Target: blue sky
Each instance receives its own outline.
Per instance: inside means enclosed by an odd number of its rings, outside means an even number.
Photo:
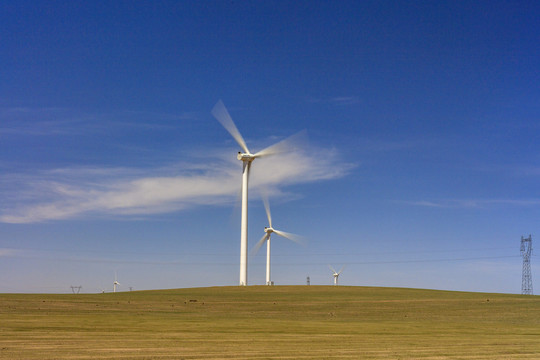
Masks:
[[[249,248],[260,239],[267,221],[259,192],[269,191],[274,227],[306,237],[306,247],[273,236],[272,279],[277,284],[305,284],[307,275],[315,285],[332,284],[330,266],[345,267],[339,281],[344,285],[393,286],[472,291],[521,293],[520,237],[532,234],[534,248],[540,224],[540,154],[538,150],[540,79],[539,5],[532,1],[421,1],[417,2],[381,1],[150,2],[3,1],[0,10],[0,292],[71,292],[70,285],[82,286],[82,292],[111,291],[116,271],[121,291],[238,284],[239,260],[241,162],[235,159],[239,147],[210,112],[221,98],[253,152],[299,132],[293,153],[255,160],[250,181]],[[265,284],[265,251],[249,258],[248,284]],[[540,289],[539,256],[532,256],[533,288]]]

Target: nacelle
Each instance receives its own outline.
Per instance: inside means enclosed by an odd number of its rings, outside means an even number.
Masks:
[[[237,159],[243,161],[253,161],[255,157],[251,154],[247,153],[244,153],[238,152]]]

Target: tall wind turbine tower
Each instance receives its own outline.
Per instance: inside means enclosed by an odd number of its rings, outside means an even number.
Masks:
[[[243,151],[244,152],[238,152],[237,159],[243,162],[242,179],[241,221],[240,268],[239,284],[242,286],[247,286],[247,273],[248,241],[247,237],[248,223],[248,188],[249,172],[253,161],[257,158],[274,154],[284,151],[281,147],[287,139],[264,149],[254,154],[250,152],[245,142],[221,100],[219,100],[212,110],[212,114],[233,137]]]
[[[272,285],[271,276],[271,261],[270,242],[271,234],[274,233],[280,236],[290,240],[298,243],[302,243],[302,240],[300,236],[282,231],[273,228],[272,223],[272,219],[269,205],[267,197],[263,194],[263,201],[267,216],[269,226],[264,228],[265,235],[263,236],[253,249],[251,253],[256,254],[262,245],[266,242],[267,248],[266,276],[266,285]]]
[[[522,294],[527,295],[533,295],[533,290],[532,281],[530,260],[532,253],[532,238],[530,234],[528,238],[521,237],[521,253],[523,257],[522,283]]]

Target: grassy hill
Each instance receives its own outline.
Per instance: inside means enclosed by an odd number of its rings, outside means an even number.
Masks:
[[[536,296],[453,292],[411,289],[329,286],[250,286],[246,287],[222,287],[98,294],[0,294],[0,359],[269,359],[540,359],[540,298]]]

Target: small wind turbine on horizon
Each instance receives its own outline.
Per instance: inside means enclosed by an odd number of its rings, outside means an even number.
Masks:
[[[262,196],[265,209],[269,225],[269,226],[264,228],[265,235],[262,237],[252,250],[252,254],[254,255],[258,252],[262,245],[266,242],[267,246],[266,274],[266,285],[272,285],[271,278],[271,261],[270,242],[271,234],[274,233],[280,236],[290,240],[294,242],[302,244],[302,239],[300,236],[282,231],[273,228],[271,214],[269,205],[268,200],[266,196]]]
[[[242,180],[241,219],[241,233],[240,256],[240,264],[239,285],[243,286],[247,286],[247,269],[248,247],[247,231],[248,225],[248,188],[249,174],[252,162],[257,158],[267,156],[286,151],[285,147],[287,139],[268,147],[254,154],[250,152],[245,142],[221,100],[219,100],[211,111],[212,114],[232,136],[241,148],[243,152],[238,151],[237,159],[243,162]]]
[[[115,294],[116,290],[117,286],[118,286],[122,285],[117,281],[117,274],[115,271],[115,279],[113,285],[113,291]]]
[[[344,267],[342,267],[337,273],[336,271],[330,264],[329,266],[330,270],[333,272],[334,284],[336,287],[338,284],[338,280],[339,276],[341,273]]]

